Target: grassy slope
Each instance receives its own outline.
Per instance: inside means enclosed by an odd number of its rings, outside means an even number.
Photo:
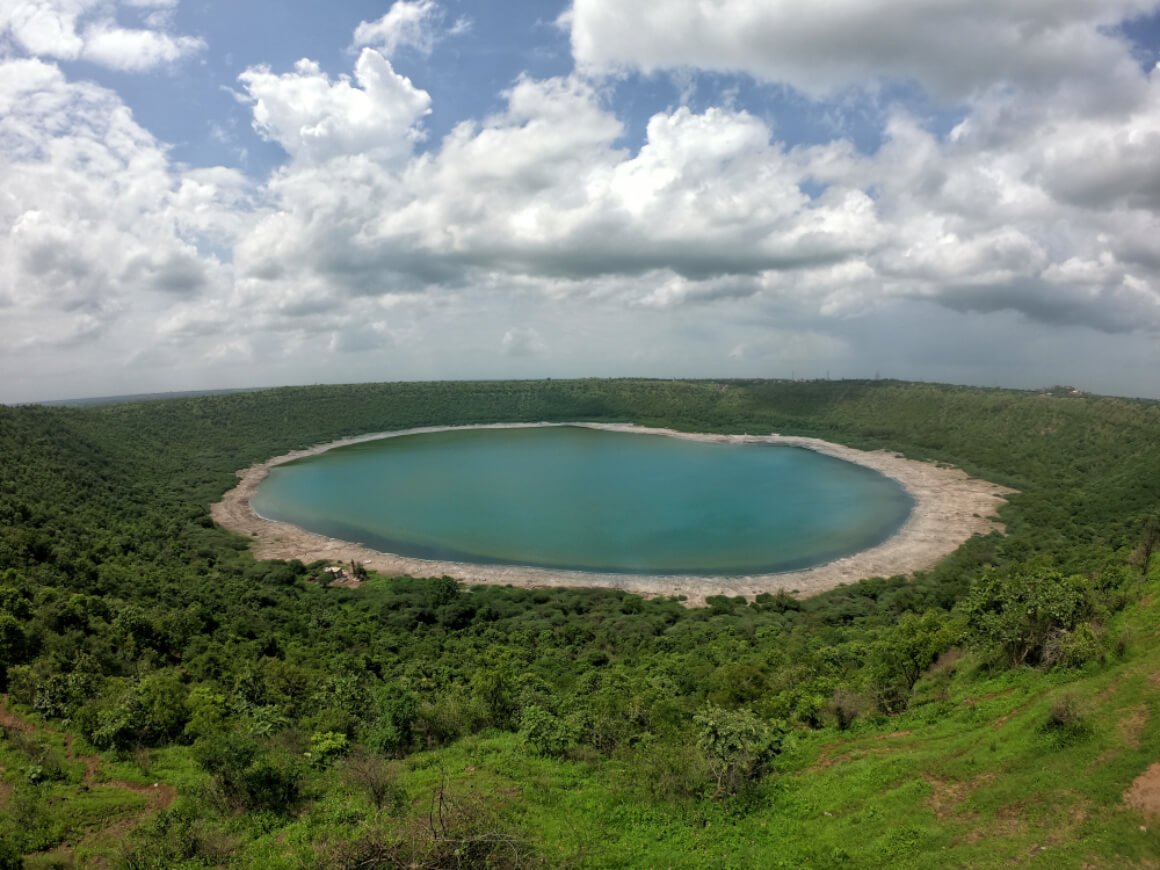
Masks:
[[[43,850],[25,859],[28,870],[65,866],[88,866],[118,859],[126,835],[175,800],[175,790],[186,790],[204,779],[186,748],[164,749],[153,754],[146,769],[132,761],[116,761],[110,756],[103,757],[81,739],[55,729],[33,715],[11,711],[3,698],[0,720],[9,738],[0,742],[0,810],[18,822],[23,818],[50,816],[52,836],[45,841]],[[29,777],[34,767],[45,771],[45,780],[35,788],[28,787]],[[29,764],[31,755],[40,764]]]
[[[421,816],[444,774],[452,800],[483,800],[521,831],[553,865],[670,867],[985,866],[1050,862],[1057,866],[1156,866],[1160,848],[1160,829],[1123,802],[1123,794],[1138,775],[1160,758],[1160,648],[1153,642],[1160,619],[1160,577],[1155,572],[1142,603],[1119,618],[1132,639],[1122,661],[1076,674],[1019,670],[988,678],[963,660],[937,699],[887,721],[862,725],[843,735],[832,730],[798,735],[774,776],[746,809],[717,804],[656,806],[635,799],[642,784],[618,776],[616,765],[601,768],[530,758],[513,735],[470,738],[444,750],[409,758],[402,781],[414,811]],[[363,818],[373,829],[373,812],[359,797],[347,794],[312,808],[286,831],[253,843],[247,857],[255,865],[298,867],[288,842],[325,840],[335,819]],[[1077,699],[1087,732],[1063,741],[1043,729],[1053,703],[1066,695]]]

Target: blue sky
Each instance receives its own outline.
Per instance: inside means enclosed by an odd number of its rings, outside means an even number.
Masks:
[[[222,4],[188,3],[177,8],[174,29],[202,37],[208,46],[194,70],[170,69],[155,77],[126,74],[81,61],[63,65],[73,76],[90,78],[117,91],[132,108],[141,124],[173,147],[173,157],[194,166],[230,165],[254,174],[267,172],[284,161],[284,152],[252,131],[251,112],[232,95],[238,88],[238,76],[249,67],[261,64],[283,69],[308,56],[335,74],[348,70],[352,59],[351,35],[359,23],[383,14],[383,2],[348,2],[336,8],[314,2],[247,1],[223,13]],[[441,4],[452,20],[466,19],[471,25],[465,34],[437,43],[428,54],[405,47],[394,60],[395,69],[420,83],[433,96],[433,112],[425,122],[430,138],[419,149],[436,146],[454,125],[465,118],[479,118],[503,108],[502,94],[521,74],[543,79],[568,74],[575,70],[567,32],[556,23],[569,3],[526,2],[480,3],[448,2]],[[724,94],[769,121],[786,143],[826,142],[838,134],[850,137],[863,150],[872,151],[880,142],[881,107],[903,100],[925,115],[933,127],[946,130],[963,116],[958,107],[930,102],[919,89],[894,84],[877,104],[838,111],[834,105],[810,100],[790,90],[742,75],[687,71],[678,76],[630,74],[610,84],[611,102],[627,125],[625,145],[636,150],[643,142],[649,117],[681,102],[701,110],[717,103]]]
[[[307,56],[336,74],[350,70],[352,33],[360,22],[380,17],[390,4],[365,0],[337,4],[248,0],[242,4],[186,3],[178,8],[175,29],[200,36],[208,43],[199,70],[168,70],[165,81],[120,75],[92,66],[82,71],[118,90],[133,107],[142,123],[162,139],[175,145],[175,157],[195,165],[236,165],[254,173],[266,172],[282,161],[284,152],[252,133],[250,112],[230,95],[238,88],[238,77],[246,68],[263,63],[280,70]],[[434,111],[426,123],[434,144],[460,119],[488,113],[502,106],[501,92],[523,72],[545,77],[567,73],[572,66],[566,34],[553,25],[566,4],[519,2],[495,4],[487,16],[472,15],[468,9],[481,9],[478,3],[448,2],[441,5],[453,20],[466,16],[472,21],[469,33],[436,44],[429,56],[405,46],[396,59],[397,70],[418,80],[433,96]],[[252,159],[241,162],[236,150],[215,138],[214,130],[229,131]],[[194,111],[173,112],[175,98]]]
[[[1095,391],[1160,397],[1160,0],[837,0],[827,5],[774,0],[673,0],[473,3],[444,0],[343,3],[191,0],[11,0],[0,14],[0,401],[263,384],[419,378],[582,376],[882,376],[1025,387],[1071,382]]]

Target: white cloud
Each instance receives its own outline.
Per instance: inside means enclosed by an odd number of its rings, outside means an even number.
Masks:
[[[386,38],[359,53],[351,75],[333,76],[309,59],[284,72],[254,66],[240,77],[256,130],[285,149],[290,159],[262,182],[232,170],[180,168],[110,90],[66,80],[56,66],[32,59],[0,61],[0,342],[4,371],[63,378],[63,363],[131,365],[139,378],[173,376],[196,358],[212,383],[398,377],[624,374],[678,375],[867,373],[964,377],[957,325],[969,324],[980,371],[1035,364],[1035,353],[1067,369],[1054,336],[1088,350],[1102,345],[1145,380],[1160,327],[1160,163],[1160,75],[1112,63],[1101,72],[1081,56],[1060,89],[1037,78],[1033,59],[963,80],[922,79],[929,87],[968,96],[955,129],[939,135],[901,106],[886,107],[881,147],[865,154],[847,139],[790,148],[771,122],[723,99],[705,108],[670,107],[649,117],[639,146],[601,81],[581,75],[515,79],[495,113],[459,124],[420,150],[432,97],[393,68]],[[1103,18],[1086,0],[1025,4],[1019,15],[1065,34]],[[879,63],[866,51],[848,61],[884,81],[904,67],[928,75],[915,58]],[[934,12],[913,0],[916,40]],[[825,89],[850,84],[832,70],[822,58]],[[83,26],[42,32],[45,41],[87,32]],[[1021,330],[1036,340],[1016,351],[1006,346]],[[1114,37],[1096,36],[1094,45],[1121,51]],[[1093,107],[1083,92],[1116,95]],[[657,51],[642,27],[639,53]],[[890,370],[890,358],[908,360],[908,371]],[[166,12],[164,1],[138,11]],[[947,16],[968,14],[951,2]]]
[[[206,48],[201,38],[167,33],[168,16],[177,5],[177,0],[113,0],[8,0],[0,9],[0,37],[7,37],[28,55],[69,61],[82,60],[125,71],[143,71],[186,58]],[[118,5],[147,11],[143,28],[131,28],[120,25],[116,17]]]
[[[769,328],[750,336],[732,348],[728,354],[729,358],[740,363],[762,367],[775,376],[783,376],[787,369],[792,376],[799,368],[803,376],[814,377],[827,368],[838,366],[849,360],[850,349],[847,341],[835,336],[811,330],[789,330]]]
[[[150,315],[178,301],[196,298],[226,284],[227,266],[198,250],[203,238],[199,228],[219,225],[223,210],[209,214],[216,190],[227,178],[195,173],[186,181],[173,169],[163,148],[133,121],[131,114],[112,92],[91,84],[68,82],[56,67],[35,59],[0,62],[0,263],[0,283],[6,295],[5,315],[0,322],[0,346],[75,347],[116,334],[124,341],[123,327],[148,323]],[[183,195],[202,204],[202,215],[181,205]],[[201,187],[196,197],[186,185]]]
[[[329,350],[344,353],[359,353],[379,349],[393,342],[391,331],[385,322],[374,322],[370,323],[351,323],[336,330],[331,334],[328,344]]]
[[[307,165],[293,165],[273,180],[274,208],[240,240],[235,261],[251,293],[289,317],[314,317],[355,300],[521,281],[554,298],[618,299],[621,304],[660,311],[722,303],[760,306],[779,299],[826,316],[849,316],[895,296],[928,299],[961,311],[1015,310],[1043,322],[1079,323],[1110,331],[1160,328],[1160,284],[1147,240],[1157,218],[1148,208],[1150,153],[1143,147],[1160,117],[1157,76],[1140,77],[1133,105],[1092,118],[1067,105],[1040,106],[1035,96],[1019,93],[981,98],[961,126],[941,140],[900,110],[892,114],[881,150],[865,156],[844,141],[786,151],[766,122],[738,109],[672,109],[649,119],[645,142],[634,155],[620,146],[624,128],[592,84],[580,78],[519,79],[508,92],[506,109],[480,122],[463,122],[424,156],[407,155],[413,112],[387,134],[364,141],[350,133],[367,114],[350,96],[363,94],[344,79],[335,86],[313,65],[290,78],[263,73],[263,82],[309,81],[308,122],[319,116],[340,146],[316,149]],[[1088,181],[1082,199],[1073,194],[1078,173],[1047,171],[1090,141],[1117,143],[1145,163],[1114,159],[1119,171]],[[258,119],[297,156],[294,135],[304,122],[276,123],[252,77]],[[1071,258],[1112,264],[1085,284],[1065,263]],[[393,160],[376,159],[375,141],[397,142]],[[824,184],[822,193],[806,194],[805,182]]]
[[[112,68],[128,71],[143,71],[180,60],[201,50],[205,45],[200,39],[186,36],[173,36],[153,30],[123,28],[104,22],[90,25],[84,32],[85,45],[81,55],[84,59]]]
[[[518,81],[508,94],[507,110],[478,124],[464,123],[448,134],[440,149],[401,165],[344,157],[284,171],[271,184],[277,205],[239,243],[234,261],[250,292],[285,315],[306,317],[341,308],[351,298],[422,292],[431,288],[528,279],[552,294],[618,295],[624,303],[658,307],[756,295],[762,285],[753,281],[763,270],[810,269],[869,252],[879,236],[871,199],[859,190],[837,190],[814,202],[797,187],[798,168],[771,139],[770,129],[749,114],[714,109],[698,115],[683,108],[651,119],[648,144],[634,157],[615,146],[623,128],[591,88],[576,78]],[[601,276],[624,277],[620,282],[600,282]]]
[[[298,162],[317,163],[341,156],[358,156],[374,160],[393,161],[405,158],[422,135],[417,122],[430,111],[430,96],[393,70],[390,61],[374,49],[364,49],[356,62],[354,81],[346,75],[332,81],[313,60],[298,61],[293,72],[279,75],[264,67],[252,67],[239,77],[253,106],[254,126],[263,136],[281,145]]]
[[[539,331],[530,327],[513,327],[505,332],[501,341],[501,350],[504,355],[513,357],[541,356],[547,351],[547,347]]]
[[[6,32],[16,44],[32,55],[52,57],[63,59],[76,59],[83,53],[84,40],[77,31],[79,17],[98,5],[97,0],[26,0],[26,2],[9,2],[0,8],[0,32]]]
[[[356,48],[371,47],[378,49],[388,57],[392,57],[401,47],[409,47],[425,55],[429,55],[438,41],[445,36],[458,36],[470,31],[470,21],[466,18],[459,18],[448,29],[444,30],[445,13],[434,0],[397,0],[384,16],[374,21],[361,21],[355,31],[353,44]]]
[[[765,81],[784,83],[817,97],[852,87],[874,86],[889,81],[915,81],[942,97],[963,98],[1004,82],[1039,90],[1097,80],[1102,94],[1114,94],[1108,83],[1131,80],[1134,64],[1126,45],[1109,31],[1112,24],[1157,8],[1157,0],[940,0],[891,0],[837,0],[820,4],[791,0],[647,0],[575,0],[569,18],[574,57],[584,69],[598,73],[636,70],[647,73],[685,68],[743,73]]]

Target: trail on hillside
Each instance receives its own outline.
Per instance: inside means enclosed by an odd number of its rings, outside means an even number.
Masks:
[[[67,759],[71,762],[81,762],[84,766],[80,787],[87,789],[119,790],[132,792],[145,798],[147,802],[146,806],[132,816],[119,818],[105,828],[81,834],[76,842],[63,842],[50,851],[55,853],[64,852],[71,853],[86,842],[115,829],[126,834],[138,827],[158,812],[169,807],[176,799],[178,791],[170,784],[158,782],[146,784],[114,779],[102,780],[98,778],[101,767],[101,757],[96,754],[75,753],[73,735],[53,728],[47,725],[31,722],[8,708],[8,695],[0,695],[0,728],[25,734],[46,733],[56,734],[63,737]]]

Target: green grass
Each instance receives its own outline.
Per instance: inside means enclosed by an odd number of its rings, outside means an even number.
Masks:
[[[777,771],[742,801],[658,801],[644,799],[649,787],[635,759],[558,761],[531,756],[517,734],[493,732],[466,738],[442,750],[418,753],[399,763],[399,782],[407,797],[400,816],[374,811],[364,795],[343,785],[336,768],[315,775],[302,811],[289,820],[259,815],[219,817],[215,823],[239,849],[234,857],[243,866],[294,868],[312,864],[319,849],[381,828],[425,838],[432,798],[442,786],[453,806],[483,808],[482,820],[527,843],[547,866],[622,867],[930,867],[986,867],[1025,863],[1046,866],[1148,866],[1160,852],[1160,830],[1122,801],[1131,782],[1160,757],[1160,648],[1154,642],[1160,620],[1160,580],[1153,580],[1107,630],[1130,637],[1123,655],[1073,671],[1016,670],[988,673],[966,654],[942,683],[929,674],[925,702],[898,716],[857,721],[850,730],[797,731],[788,742]],[[142,820],[146,798],[101,781],[168,782],[189,795],[207,781],[185,746],[155,750],[142,760],[104,758],[92,783],[82,782],[84,745],[74,742],[75,761],[65,760],[63,778],[33,787],[21,781],[29,764],[27,744],[21,749],[0,740],[0,767],[9,791],[2,809],[12,817],[16,791],[34,791],[33,816],[42,840],[27,862],[29,868],[58,866],[61,861],[117,860],[125,834]],[[1073,698],[1084,727],[1065,740],[1044,728],[1053,706],[1063,698]],[[61,733],[44,729],[30,738],[50,756],[64,758],[67,746]]]
[[[624,867],[878,867],[986,867],[1027,863],[1046,866],[1147,866],[1160,852],[1160,831],[1122,801],[1126,788],[1160,756],[1160,680],[1160,650],[1150,643],[1160,616],[1160,602],[1129,610],[1115,628],[1132,627],[1137,639],[1122,658],[1078,672],[1044,672],[1026,669],[989,676],[965,657],[947,687],[945,697],[886,720],[857,723],[851,731],[798,732],[781,759],[780,770],[745,801],[655,802],[642,800],[638,766],[628,762],[553,761],[529,756],[515,734],[496,734],[465,739],[441,751],[416,754],[404,763],[400,781],[408,796],[407,810],[421,825],[441,781],[452,802],[490,806],[502,824],[526,838],[549,866]],[[375,814],[359,794],[329,789],[321,800],[284,828],[252,840],[243,863],[290,867],[322,839],[376,828]],[[1044,728],[1053,704],[1066,695],[1076,699],[1085,727],[1077,738],[1061,741]]]

